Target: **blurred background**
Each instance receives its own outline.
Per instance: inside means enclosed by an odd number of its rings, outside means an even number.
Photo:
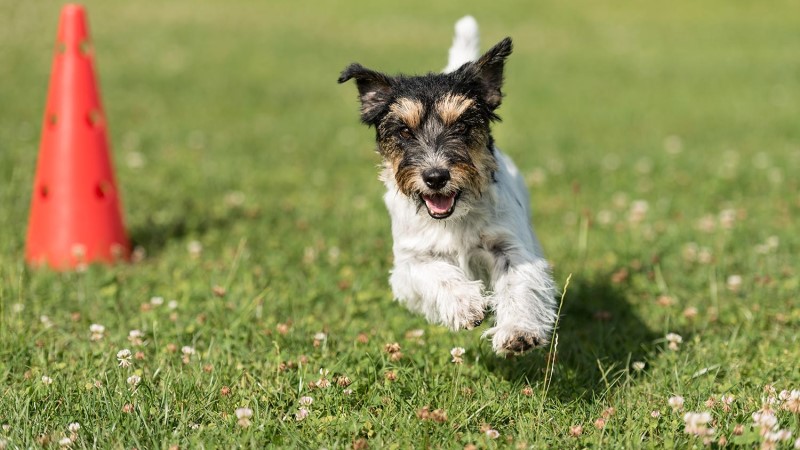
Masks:
[[[800,206],[796,174],[800,161],[800,55],[800,14],[795,4],[717,1],[696,3],[470,2],[448,5],[413,1],[396,4],[330,1],[311,6],[291,1],[240,1],[231,2],[189,1],[86,2],[126,220],[132,238],[151,258],[148,263],[160,269],[179,262],[188,243],[199,239],[211,254],[228,254],[242,238],[257,252],[262,273],[303,283],[310,273],[333,279],[358,278],[381,298],[387,296],[384,276],[391,262],[389,225],[376,175],[373,132],[359,124],[355,86],[335,84],[339,72],[352,61],[389,73],[439,71],[445,64],[455,21],[468,12],[479,20],[483,49],[510,35],[516,47],[507,65],[504,103],[494,132],[498,144],[518,162],[532,191],[536,227],[561,282],[571,272],[587,280],[608,280],[612,273],[632,266],[646,278],[639,290],[625,293],[630,299],[664,292],[665,284],[653,284],[654,268],[683,277],[672,291],[685,299],[706,288],[708,274],[693,272],[682,254],[699,248],[712,256],[720,279],[749,267],[778,272],[787,259],[757,260],[751,250],[776,235],[785,250],[797,249],[798,239],[791,226]],[[19,267],[60,3],[0,1],[0,79],[5,80],[0,91],[0,191],[3,264]],[[316,257],[333,249],[344,257],[349,275],[315,265]],[[309,307],[322,309],[327,302],[309,293]]]
[[[84,358],[67,349],[90,348],[83,337],[90,323],[102,323],[115,332],[140,327],[148,333],[158,327],[142,302],[157,294],[178,300],[181,316],[164,328],[168,339],[202,348],[224,384],[247,370],[279,392],[291,392],[303,379],[268,377],[283,361],[311,355],[311,371],[324,366],[363,380],[353,411],[368,418],[383,402],[381,344],[400,340],[409,355],[409,393],[436,377],[425,371],[449,373],[449,348],[467,346],[469,385],[490,399],[540,381],[547,361],[541,352],[513,362],[495,359],[477,332],[453,334],[427,324],[392,301],[386,277],[391,266],[390,228],[377,175],[373,132],[359,123],[355,85],[335,83],[340,71],[352,61],[388,73],[439,71],[445,66],[455,21],[467,13],[478,19],[483,49],[510,35],[515,46],[506,68],[505,98],[493,133],[499,146],[517,162],[531,190],[535,226],[560,285],[573,273],[565,304],[552,406],[563,432],[575,415],[598,416],[613,393],[607,374],[614,368],[627,382],[617,405],[640,419],[680,391],[700,404],[710,393],[753,394],[753,408],[741,412],[744,421],[758,405],[762,384],[774,380],[798,381],[796,362],[800,310],[797,305],[800,198],[800,8],[795,1],[754,2],[733,0],[659,2],[507,1],[301,2],[285,0],[85,1],[127,226],[141,261],[112,269],[91,268],[85,277],[28,271],[23,264],[25,230],[61,1],[0,1],[0,309],[9,330],[1,346],[18,357],[3,367],[17,387],[28,386],[20,373]],[[484,420],[513,426],[519,416],[532,420],[526,403],[488,408],[476,405],[469,425],[476,433]],[[33,347],[42,314],[66,324],[50,350]],[[260,386],[248,385],[241,396],[284,412],[295,399],[261,398]],[[680,332],[692,352],[661,354],[667,332]],[[352,344],[361,332],[374,336],[375,369]],[[638,357],[653,370],[635,381],[626,369]],[[426,347],[401,340],[408,329],[425,328]],[[325,347],[310,349],[311,336],[322,330],[330,334]],[[429,399],[415,405],[398,404],[408,418]],[[64,363],[64,379],[86,381]],[[461,391],[447,387],[442,395],[458,403]],[[279,323],[294,330],[284,337],[271,334]],[[712,366],[714,377],[696,379],[697,371]],[[224,404],[228,413],[242,404],[237,397]],[[10,313],[10,303],[26,305],[23,314]],[[209,410],[209,424],[228,416]],[[164,425],[160,436],[171,436],[173,425]],[[189,379],[186,399],[196,395]],[[220,387],[208,384],[209,399]]]

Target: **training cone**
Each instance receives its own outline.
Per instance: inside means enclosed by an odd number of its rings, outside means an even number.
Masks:
[[[68,270],[95,262],[109,263],[129,259],[130,245],[125,232],[120,210],[120,203],[109,152],[107,129],[94,69],[93,56],[84,7],[78,5],[65,5],[61,11],[33,191],[26,245],[26,261],[33,266],[47,265],[55,269]]]

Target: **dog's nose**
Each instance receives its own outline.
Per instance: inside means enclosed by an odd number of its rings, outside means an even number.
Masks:
[[[450,174],[447,169],[431,168],[432,169],[427,169],[422,172],[422,178],[425,183],[429,188],[434,189],[440,189],[444,187],[450,179]]]

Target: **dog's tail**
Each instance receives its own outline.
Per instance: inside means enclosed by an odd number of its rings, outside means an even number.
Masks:
[[[479,56],[479,35],[477,22],[473,17],[468,15],[457,21],[455,25],[455,33],[452,45],[449,50],[449,58],[447,66],[442,72],[449,73],[456,70],[464,64],[476,60]]]

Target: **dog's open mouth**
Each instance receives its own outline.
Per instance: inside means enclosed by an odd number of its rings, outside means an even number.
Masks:
[[[458,191],[450,194],[444,195],[443,194],[421,195],[421,197],[424,202],[430,216],[435,219],[443,219],[448,217],[453,213],[458,197]]]

